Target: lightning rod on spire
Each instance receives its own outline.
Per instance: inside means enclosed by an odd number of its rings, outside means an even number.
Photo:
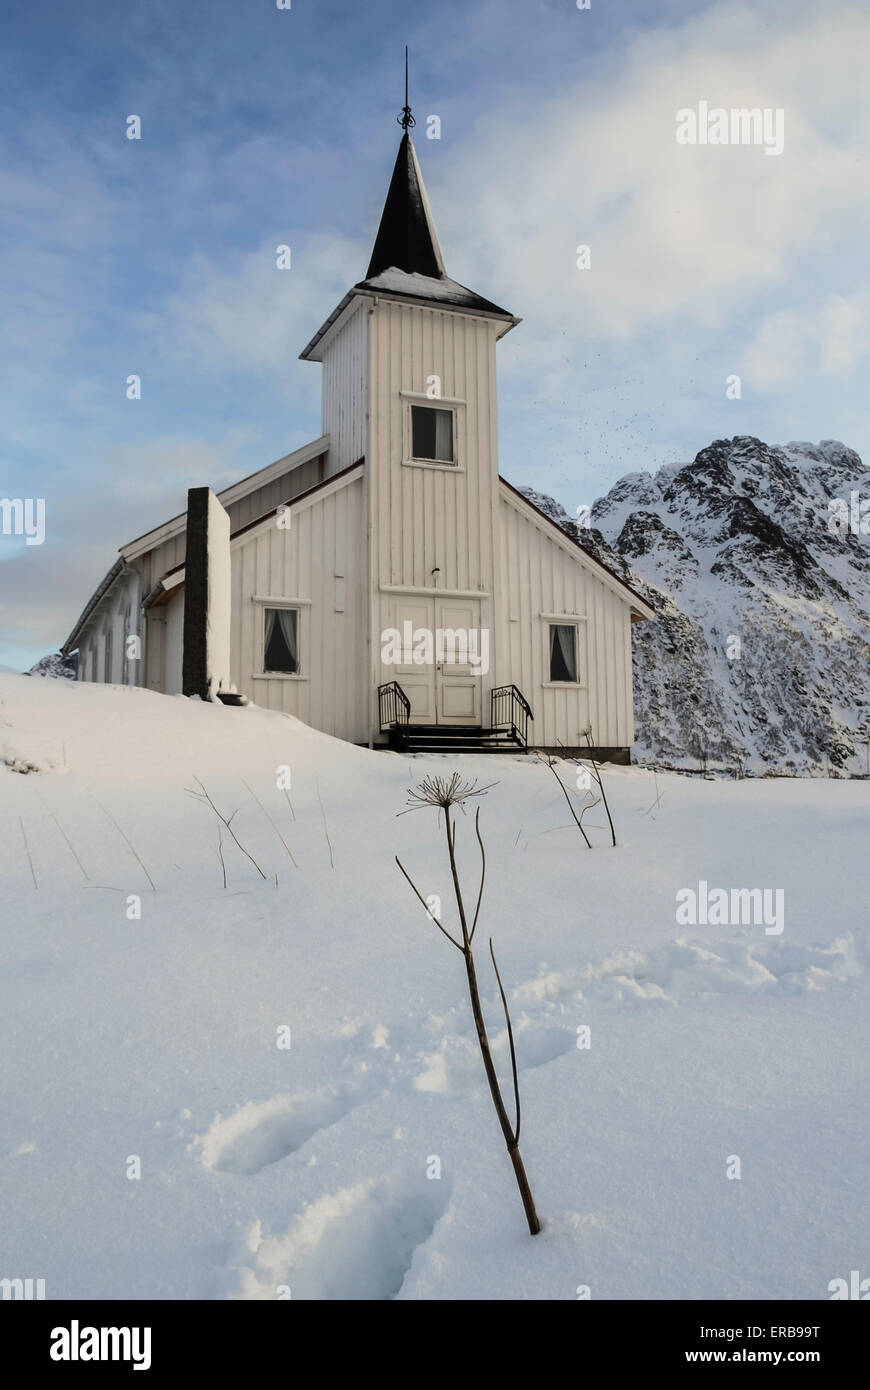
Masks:
[[[408,48],[406,44],[405,49],[405,104],[400,115],[397,117],[397,121],[406,133],[410,127],[414,127],[416,123],[408,103]]]

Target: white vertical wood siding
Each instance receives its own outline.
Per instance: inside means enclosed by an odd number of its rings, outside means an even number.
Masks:
[[[142,558],[143,572],[143,586],[146,596],[156,583],[171,570],[184,563],[186,554],[186,529],[156,546]]]
[[[323,352],[322,403],[322,434],[331,436],[327,463],[329,476],[356,462],[366,454],[367,392],[367,336],[368,300],[361,301],[351,317],[329,342]]]
[[[516,684],[531,704],[534,716],[533,741],[540,746],[583,746],[582,729],[591,722],[593,743],[600,747],[630,747],[634,737],[630,625],[630,604],[596,575],[595,566],[548,534],[548,525],[523,512],[522,506],[503,494],[499,506],[498,605],[497,682]],[[570,622],[572,613],[578,615],[578,687],[549,683],[548,629],[551,622]]]
[[[288,501],[321,481],[324,466],[322,458],[315,458],[304,463],[231,503],[226,507],[230,520],[230,528],[233,532],[268,514],[280,504]],[[146,592],[166,574],[180,564],[184,564],[186,553],[186,529],[157,545],[142,558]]]
[[[120,575],[92,612],[78,640],[77,661],[77,679],[107,683],[124,683],[126,677],[134,685],[140,680],[139,663],[126,662],[125,641],[127,634],[127,610],[130,610],[130,631],[136,631],[138,595],[138,580],[135,571],[129,570]],[[107,636],[112,636],[108,646],[112,663],[107,665]]]
[[[182,585],[165,606],[165,635],[163,691],[170,695],[180,694],[182,690],[183,638],[184,610],[184,590]]]
[[[289,530],[267,522],[232,542],[231,678],[239,690],[261,706],[284,711],[325,732],[355,742],[368,741],[367,600],[363,484],[361,476],[326,488],[293,510]],[[277,602],[301,599],[299,625],[300,677],[263,676],[262,671],[263,613],[268,604],[256,600],[270,597]]]
[[[262,517],[282,503],[288,501],[319,482],[323,476],[324,463],[322,458],[315,458],[304,463],[262,487],[227,505],[226,509],[230,518],[230,528],[232,532]]]
[[[395,587],[433,594],[480,594],[480,623],[489,630],[492,649],[497,644],[493,611],[495,509],[497,504],[496,336],[501,323],[472,315],[380,299],[367,317],[369,328],[369,435],[367,452],[370,497],[373,664],[369,679],[372,686],[396,678],[396,672],[380,664],[380,634],[393,624]],[[454,410],[455,467],[414,466],[406,462],[411,453],[409,420],[414,395],[425,396],[431,376],[439,377],[443,406]],[[487,722],[493,668],[481,681],[480,716]]]
[[[438,566],[437,588],[491,592],[493,577],[493,531],[497,473],[495,347],[496,322],[470,315],[380,300],[370,316],[370,410],[368,454],[374,465],[371,471],[371,501],[375,548],[373,583],[429,589],[435,584],[431,571]],[[443,398],[466,402],[455,409],[460,467],[406,466],[408,400],[401,392],[425,394],[427,377],[439,376]]]

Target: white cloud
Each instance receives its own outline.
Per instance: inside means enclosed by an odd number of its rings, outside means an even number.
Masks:
[[[839,295],[828,296],[821,304],[815,303],[799,309],[783,310],[765,315],[759,324],[747,352],[747,371],[758,388],[793,386],[803,376],[810,373],[834,375],[851,370],[870,354],[870,293],[865,292],[848,300]]]
[[[619,66],[530,111],[504,111],[487,119],[469,152],[446,177],[447,193],[436,201],[451,274],[477,278],[477,287],[529,317],[525,330],[543,347],[556,327],[618,340],[682,319],[716,332],[742,307],[788,283],[812,246],[820,274],[828,253],[834,266],[845,227],[867,224],[870,187],[859,162],[870,138],[870,102],[864,71],[870,44],[870,12],[830,5],[769,25],[763,12],[719,4],[702,17],[664,32],[639,31]],[[781,156],[767,157],[761,147],[685,147],[675,144],[675,113],[704,99],[712,105],[784,108],[785,148]],[[581,242],[592,246],[592,271],[576,270],[573,249]]]
[[[170,296],[163,313],[142,322],[156,338],[173,342],[176,354],[195,356],[200,368],[279,374],[292,395],[299,375],[306,370],[295,362],[298,354],[358,276],[359,245],[351,240],[328,235],[315,239],[309,234],[300,245],[291,245],[292,269],[277,269],[277,244],[262,243],[256,251],[240,253],[219,263],[200,251],[190,261],[182,277],[182,287]]]

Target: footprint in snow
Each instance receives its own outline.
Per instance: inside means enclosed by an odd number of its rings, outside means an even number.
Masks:
[[[279,1095],[261,1103],[249,1102],[225,1118],[218,1116],[205,1134],[193,1141],[199,1147],[201,1162],[205,1168],[231,1173],[250,1175],[293,1154],[317,1133],[341,1120],[357,1104],[357,1097],[349,1087],[325,1087],[295,1096]]]
[[[221,1294],[233,1299],[269,1300],[289,1295],[295,1300],[392,1300],[399,1297],[418,1250],[430,1239],[450,1200],[449,1184],[414,1181],[399,1173],[366,1180],[320,1197],[294,1218],[285,1233],[263,1237],[259,1221],[253,1224],[247,1239],[219,1281]]]
[[[446,1093],[480,1084],[486,1084],[477,1038],[467,1034],[446,1036],[439,1048],[421,1057],[424,1069],[414,1077],[415,1089],[426,1092]],[[568,1053],[576,1046],[576,1034],[571,1028],[556,1026],[541,1026],[522,1018],[514,1027],[514,1032],[518,1069],[520,1073],[547,1065]],[[491,1040],[493,1057],[499,1073],[507,1076],[510,1072],[510,1058],[507,1034],[503,1032]]]

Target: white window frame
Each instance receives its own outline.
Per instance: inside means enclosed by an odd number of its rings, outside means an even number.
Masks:
[[[252,602],[259,607],[259,615],[255,623],[255,631],[257,635],[257,644],[255,658],[257,667],[252,673],[253,680],[306,681],[308,677],[304,669],[305,653],[308,652],[310,600],[295,598],[290,599],[265,596],[254,596]],[[298,668],[296,672],[272,672],[265,669],[265,614],[267,608],[297,611],[297,621]]]
[[[587,682],[582,678],[587,671],[585,635],[586,631],[585,619],[577,615],[542,614],[543,624],[544,656],[544,668],[545,677],[542,683],[544,688],[561,689],[587,689]],[[575,636],[575,662],[577,679],[573,681],[554,681],[550,676],[550,630],[552,626],[573,627]],[[583,635],[583,640],[581,645],[581,630]]]
[[[460,413],[466,402],[450,398],[437,397],[433,398],[423,394],[407,392],[400,392],[404,402],[403,423],[403,462],[405,466],[463,472],[464,468],[462,447],[460,433],[461,428]],[[453,461],[417,458],[413,452],[413,411],[415,407],[427,409],[437,409],[449,412],[452,417]]]

